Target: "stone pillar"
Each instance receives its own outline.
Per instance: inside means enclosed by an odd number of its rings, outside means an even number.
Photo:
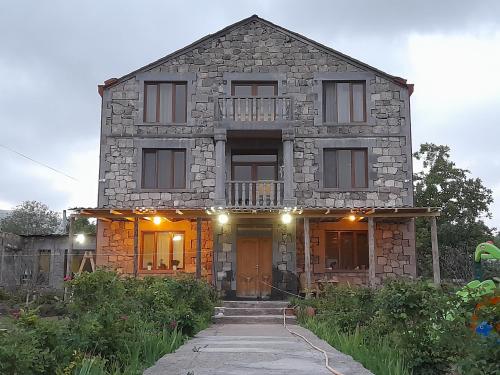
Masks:
[[[196,258],[196,279],[201,279],[201,263],[202,241],[202,221],[201,217],[196,218],[197,226],[197,237]]]
[[[293,180],[293,145],[295,136],[294,135],[294,129],[292,128],[282,129],[283,153],[283,171],[284,193],[284,198],[283,202],[284,206],[292,207],[296,205],[296,198],[294,197]]]
[[[216,173],[215,200],[215,206],[225,206],[226,204],[225,190],[226,178],[226,160],[225,149],[227,137],[226,133],[226,129],[216,128],[214,134],[215,145]]]
[[[133,269],[134,277],[138,277],[138,268],[139,266],[138,261],[139,253],[138,248],[139,238],[138,240],[139,234],[139,218],[135,216],[134,220],[133,241]]]

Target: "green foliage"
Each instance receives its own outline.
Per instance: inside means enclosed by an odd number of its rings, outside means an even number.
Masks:
[[[442,207],[441,215],[438,219],[438,236],[442,253],[443,277],[470,279],[471,273],[471,257],[477,244],[493,238],[492,230],[484,224],[481,218],[490,216],[489,205],[493,202],[492,191],[484,186],[481,179],[469,177],[470,171],[459,168],[450,158],[450,148],[446,146],[427,143],[421,145],[419,150],[414,154],[415,158],[423,163],[423,171],[414,174],[416,206],[425,207]],[[417,253],[420,257],[419,262],[419,272],[424,275],[430,275],[431,266],[430,253],[431,245],[429,221],[421,218],[416,220]],[[462,263],[456,265],[457,261]]]
[[[21,312],[11,333],[0,335],[0,374],[44,374],[71,375],[75,374],[104,375],[139,375],[145,367],[151,365],[161,356],[174,350],[183,343],[187,335],[191,335],[206,326],[213,312],[215,293],[209,285],[189,277],[161,279],[157,278],[135,279],[121,278],[113,272],[99,270],[93,273],[84,273],[68,283],[71,298],[67,319],[59,320],[42,319],[33,311]],[[41,299],[51,300],[50,295]]]
[[[21,235],[41,235],[54,233],[60,224],[60,218],[58,213],[50,210],[47,205],[36,201],[25,201],[14,209],[11,213],[0,222],[1,231],[9,232]]]
[[[304,313],[299,315],[299,321],[340,350],[351,355],[376,374],[409,373],[416,375],[431,375],[448,374],[456,367],[463,374],[498,374],[489,370],[491,361],[499,357],[498,345],[492,345],[474,334],[469,327],[477,300],[464,302],[457,297],[454,290],[440,289],[429,283],[394,280],[375,291],[363,288],[333,287],[318,299],[298,302],[302,309],[309,304],[317,309],[315,318],[307,318]],[[480,310],[479,320],[497,324],[500,306],[492,305]],[[474,363],[481,364],[480,370],[469,372]]]
[[[79,217],[74,220],[73,227],[74,233],[81,233],[91,235],[95,235],[96,233],[96,224],[93,222],[89,222],[91,221],[87,218],[83,217]]]
[[[302,322],[305,326],[317,335],[342,352],[351,356],[365,367],[369,369],[377,375],[410,375],[410,371],[404,361],[399,351],[392,344],[388,339],[383,337],[369,340],[363,335],[358,327],[351,333],[346,333],[338,330],[336,326],[327,320],[322,320],[307,318]]]

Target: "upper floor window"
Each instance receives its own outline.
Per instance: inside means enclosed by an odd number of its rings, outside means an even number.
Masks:
[[[186,153],[184,149],[143,149],[142,172],[142,188],[151,189],[174,189],[186,187]]]
[[[329,188],[364,188],[368,187],[367,149],[324,149],[324,187]]]
[[[144,121],[147,123],[186,123],[187,115],[187,82],[146,82],[144,93]]]
[[[365,81],[353,81],[349,82],[343,81],[323,81],[323,122],[330,123],[353,123],[358,122],[362,123],[367,121],[366,106],[366,86]]]

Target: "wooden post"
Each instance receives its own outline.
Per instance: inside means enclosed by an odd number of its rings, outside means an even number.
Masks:
[[[75,219],[74,216],[70,216],[69,222],[68,241],[67,263],[66,264],[66,276],[71,277],[72,261],[73,252],[74,244],[74,223]]]
[[[369,285],[373,287],[375,286],[376,270],[376,263],[375,242],[375,238],[374,221],[373,217],[368,217],[368,239],[369,261]]]
[[[201,279],[201,262],[202,242],[202,220],[199,216],[197,219],[197,238],[196,259],[196,279]]]
[[[306,276],[306,298],[310,298],[311,294],[311,266],[310,243],[310,237],[309,222],[309,218],[305,216],[304,221],[304,261],[305,261],[304,265],[304,269]]]
[[[133,252],[134,250],[133,257],[133,267],[134,277],[137,277],[138,273],[138,246],[139,238],[138,240],[139,232],[139,218],[135,216],[134,221],[134,247]]]
[[[434,283],[439,286],[441,283],[440,269],[439,252],[438,244],[437,227],[436,217],[434,215],[431,219],[431,235],[432,255],[433,275]]]

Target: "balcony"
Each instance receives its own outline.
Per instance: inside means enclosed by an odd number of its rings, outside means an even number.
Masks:
[[[260,96],[240,97],[233,96],[229,97],[220,97],[216,99],[216,120],[221,121],[237,122],[256,123],[267,123],[274,122],[291,121],[293,116],[292,101],[291,97],[279,96]]]
[[[251,209],[264,208],[276,208],[284,206],[284,181],[266,180],[262,181],[227,181],[226,188],[227,206],[234,208],[247,208]]]

